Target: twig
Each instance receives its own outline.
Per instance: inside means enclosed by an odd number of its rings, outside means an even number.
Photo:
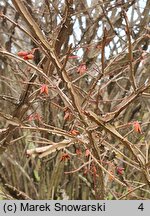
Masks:
[[[138,89],[137,88],[135,80],[134,71],[133,62],[133,58],[132,45],[131,38],[131,34],[129,26],[129,22],[126,14],[124,10],[122,11],[122,15],[125,19],[126,25],[126,32],[128,39],[128,52],[129,56],[130,68],[129,78],[131,79],[131,83],[133,87],[134,90]]]

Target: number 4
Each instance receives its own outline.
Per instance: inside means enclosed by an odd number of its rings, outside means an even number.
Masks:
[[[143,203],[141,203],[138,208],[139,210],[143,211],[144,210]]]

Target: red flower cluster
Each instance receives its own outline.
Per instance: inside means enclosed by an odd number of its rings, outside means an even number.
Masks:
[[[79,156],[83,154],[82,153],[81,149],[77,148],[76,150],[76,154]]]
[[[33,55],[32,51],[20,51],[19,53],[18,51],[18,56],[21,57],[25,60],[30,60],[34,59],[34,55]]]
[[[123,175],[124,169],[123,167],[116,167],[117,174],[122,175]]]
[[[70,121],[71,120],[73,116],[71,112],[67,106],[64,110],[64,120],[69,120]]]
[[[70,131],[70,134],[74,135],[78,135],[79,133],[79,131],[74,129]]]
[[[134,121],[133,124],[134,129],[137,133],[141,133],[142,135],[142,131],[140,125],[138,121]]]
[[[29,121],[33,121],[36,120],[41,121],[41,117],[38,113],[34,113],[34,114],[29,115],[28,119]]]
[[[87,70],[86,64],[84,63],[83,63],[78,67],[77,72],[81,75],[83,75]]]
[[[42,84],[41,88],[40,89],[40,94],[44,93],[48,95],[48,86],[46,84]]]
[[[86,149],[85,154],[86,158],[87,157],[91,154],[90,153],[89,149]]]
[[[67,154],[63,154],[61,157],[60,161],[65,161],[70,159],[70,156],[66,153]]]

